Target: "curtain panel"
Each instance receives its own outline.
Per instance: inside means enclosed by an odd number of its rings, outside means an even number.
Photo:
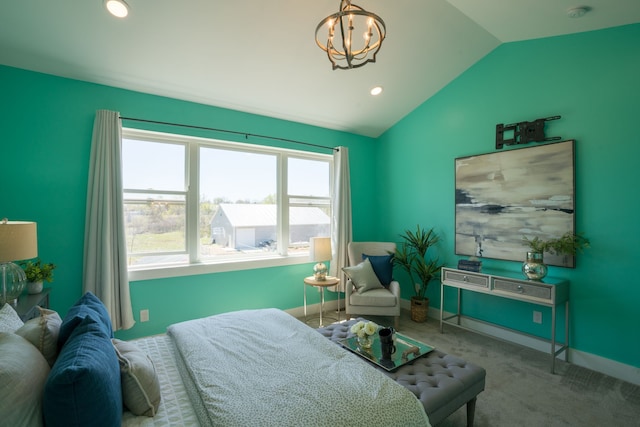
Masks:
[[[103,110],[98,110],[95,117],[92,140],[87,197],[83,270],[83,290],[93,292],[106,306],[110,316],[114,330],[129,329],[135,324],[132,310],[128,277],[123,208],[121,158],[122,132],[120,116],[118,112]]]
[[[352,213],[350,183],[349,152],[347,147],[340,146],[334,153],[334,187],[332,204],[333,208],[332,215],[332,222],[333,226],[331,234],[333,255],[330,264],[329,275],[340,278],[340,284],[329,289],[335,292],[344,292],[346,281],[346,277],[341,268],[348,266],[348,243],[352,241]]]

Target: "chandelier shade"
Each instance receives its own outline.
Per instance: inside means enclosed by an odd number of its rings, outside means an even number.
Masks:
[[[325,18],[318,25],[316,29],[316,43],[327,55],[332,64],[333,70],[359,68],[370,62],[375,62],[377,54],[386,35],[386,27],[384,21],[376,14],[369,12],[347,0],[341,0],[340,5],[340,11]]]

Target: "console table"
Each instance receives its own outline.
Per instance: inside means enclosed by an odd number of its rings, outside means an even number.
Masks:
[[[551,320],[551,339],[546,341],[550,343],[551,367],[551,373],[555,373],[555,357],[564,351],[564,360],[568,361],[569,317],[569,282],[561,279],[546,278],[541,281],[535,281],[511,277],[509,272],[493,272],[479,273],[449,268],[442,268],[441,275],[440,330],[443,334],[445,323],[462,328],[461,319],[467,317],[461,313],[461,290],[487,294],[502,298],[517,300],[551,308],[552,313]],[[445,286],[457,289],[457,313],[444,318]],[[557,307],[565,304],[565,336],[564,343],[557,343],[556,338]],[[455,318],[456,322],[449,321]]]

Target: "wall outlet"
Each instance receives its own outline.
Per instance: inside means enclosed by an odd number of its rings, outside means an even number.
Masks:
[[[145,310],[140,310],[140,320],[141,322],[145,322],[149,321],[149,310],[147,309],[143,309]]]
[[[543,323],[542,322],[542,312],[538,311],[533,311],[533,322],[539,324]]]

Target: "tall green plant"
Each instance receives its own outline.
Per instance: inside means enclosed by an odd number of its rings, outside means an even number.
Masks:
[[[398,265],[408,273],[414,286],[415,294],[417,298],[424,299],[429,282],[439,274],[440,270],[443,265],[438,262],[438,258],[432,259],[427,259],[427,253],[430,247],[436,244],[440,240],[433,230],[433,228],[426,230],[417,225],[416,231],[406,230],[400,236],[403,240],[402,244],[396,248],[394,259],[394,264]]]

